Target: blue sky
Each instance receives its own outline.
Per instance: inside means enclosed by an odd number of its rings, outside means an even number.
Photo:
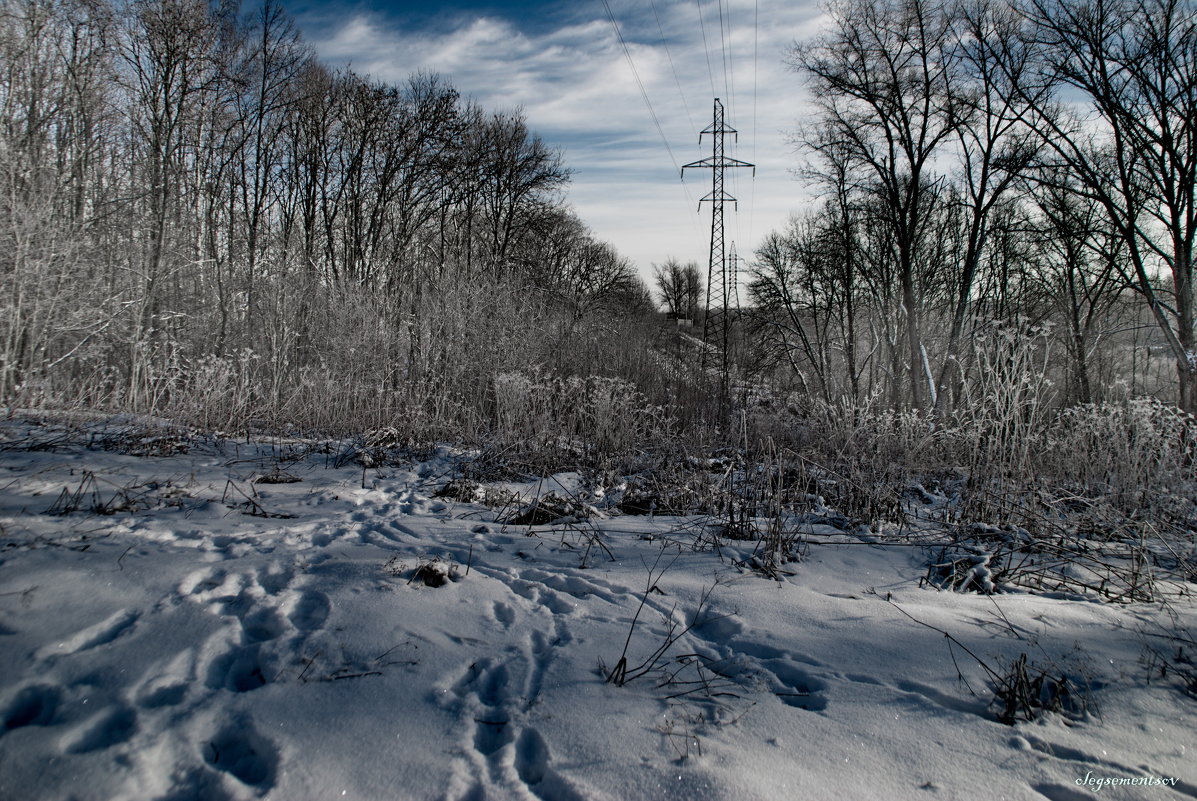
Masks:
[[[398,83],[417,70],[438,72],[489,110],[522,107],[531,127],[551,146],[562,149],[573,176],[568,199],[599,238],[611,242],[648,276],[652,264],[672,256],[706,265],[710,231],[709,203],[698,209],[698,201],[709,189],[710,171],[688,171],[683,183],[675,167],[710,155],[709,136],[699,146],[699,131],[711,122],[713,98],[718,95],[728,110],[728,121],[740,131],[738,144],[729,141],[729,155],[758,164],[755,179],[747,169],[728,172],[728,190],[739,199],[738,211],[727,210],[727,232],[742,256],[749,256],[763,237],[810,203],[810,194],[790,173],[801,161],[789,139],[806,107],[802,80],[783,65],[784,50],[795,40],[812,35],[824,22],[817,0],[607,0],[629,51],[626,55],[602,0],[561,3],[531,2],[398,2],[290,3],[307,38],[328,64],[346,64],[377,79]],[[652,108],[651,114],[635,78],[639,76]]]

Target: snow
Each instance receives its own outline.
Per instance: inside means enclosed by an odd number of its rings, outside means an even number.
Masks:
[[[1146,629],[1195,623],[1191,599],[1128,606],[1015,592],[989,596],[919,588],[933,553],[874,533],[866,540],[821,523],[807,524],[807,554],[778,582],[736,567],[754,553],[752,541],[701,549],[704,518],[619,514],[617,487],[590,486],[582,474],[485,482],[487,494],[510,499],[503,507],[436,497],[469,455],[446,447],[364,469],[339,444],[213,439],[159,427],[143,435],[126,419],[75,428],[8,420],[0,433],[0,799],[101,799],[744,799],[1106,798],[1129,799],[1197,797],[1197,706],[1172,680],[1150,675],[1142,660]],[[987,672],[953,642],[1000,669],[1022,655],[1086,687],[1084,708],[1005,726],[997,721]],[[503,524],[548,495],[579,500],[581,511],[542,524]],[[671,637],[678,637],[646,674],[621,686],[605,681],[624,650],[633,669]],[[982,559],[975,568],[980,583],[992,580]],[[253,483],[286,474],[298,482]]]

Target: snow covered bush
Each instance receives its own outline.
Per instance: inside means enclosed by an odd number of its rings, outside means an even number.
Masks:
[[[1089,691],[1088,682],[1083,679],[1075,680],[1054,665],[1043,667],[1028,663],[1027,655],[1023,653],[1013,661],[1004,675],[996,674],[993,678],[994,698],[990,705],[1000,723],[1012,726],[1021,720],[1030,721],[1038,719],[1050,712],[1072,720],[1082,719],[1094,710]]]
[[[669,422],[663,408],[650,404],[632,383],[618,378],[597,376],[554,376],[531,371],[498,373],[492,381],[494,404],[493,425],[490,444],[513,456],[538,465],[596,463],[630,454],[640,448],[662,441],[670,436]]]
[[[1073,477],[1087,492],[1113,496],[1124,506],[1141,507],[1159,503],[1167,493],[1190,496],[1194,481],[1193,465],[1197,460],[1197,419],[1154,398],[1141,398],[1118,404],[1087,404],[1062,411],[1050,434],[1044,455],[1053,461],[1052,468],[1057,475]]]
[[[1048,375],[1051,342],[1048,329],[1015,325],[995,325],[986,328],[974,341],[973,356],[975,365],[969,380],[964,383],[963,397],[951,426],[954,434],[963,446],[971,477],[980,481],[1016,479],[1034,475],[1042,433],[1049,418],[1055,393]]]

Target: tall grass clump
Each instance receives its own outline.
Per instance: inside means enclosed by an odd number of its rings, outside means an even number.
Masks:
[[[1197,419],[1155,398],[1140,398],[1118,403],[1088,404],[1067,409],[1059,414],[1046,438],[1045,461],[1055,474],[1072,479],[1088,497],[1107,497],[1119,508],[1127,512],[1188,503],[1191,514],[1197,487]]]
[[[1171,523],[1197,520],[1197,419],[1154,397],[1060,408],[1061,394],[1050,376],[1054,333],[1047,326],[983,325],[972,342],[968,361],[949,404],[938,414],[892,409],[877,395],[856,403],[790,398],[786,403],[757,399],[743,410],[748,436],[782,443],[817,481],[816,489],[837,512],[864,523],[901,522],[913,488],[946,481],[951,502],[925,511],[955,523],[979,522],[1022,526],[1031,531],[1055,529],[1060,515],[1099,507],[1106,522],[1164,514]]]
[[[628,461],[643,449],[668,440],[672,436],[671,422],[664,407],[651,404],[631,382],[619,378],[596,376],[553,376],[535,370],[498,373],[492,380],[494,396],[492,427],[486,436],[487,446],[505,454],[508,460],[532,467],[552,468],[568,465],[597,465],[614,460]]]

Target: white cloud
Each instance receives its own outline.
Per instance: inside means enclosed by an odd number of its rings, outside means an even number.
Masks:
[[[380,12],[359,10],[342,21],[303,19],[309,36],[326,62],[352,64],[355,70],[389,82],[400,82],[417,70],[438,72],[489,110],[522,107],[532,129],[553,146],[564,148],[566,163],[576,172],[568,199],[600,238],[610,241],[644,270],[670,256],[707,262],[709,207],[697,212],[697,200],[709,190],[710,172],[689,170],[683,187],[674,166],[709,156],[710,138],[699,144],[698,131],[710,123],[713,84],[741,135],[738,145],[729,141],[729,155],[758,164],[756,177],[729,174],[729,189],[739,197],[739,214],[728,209],[728,237],[736,237],[739,254],[748,256],[761,238],[807,202],[808,194],[789,174],[799,161],[786,137],[800,119],[804,105],[801,81],[782,64],[785,47],[815,30],[823,21],[813,2],[796,4],[780,0],[728,0],[721,27],[715,4],[630,0],[611,5],[662,132],[656,127],[613,28],[596,3],[554,28],[526,32],[510,21],[493,17],[461,18],[439,30],[410,30]],[[704,10],[705,44],[698,9]]]

